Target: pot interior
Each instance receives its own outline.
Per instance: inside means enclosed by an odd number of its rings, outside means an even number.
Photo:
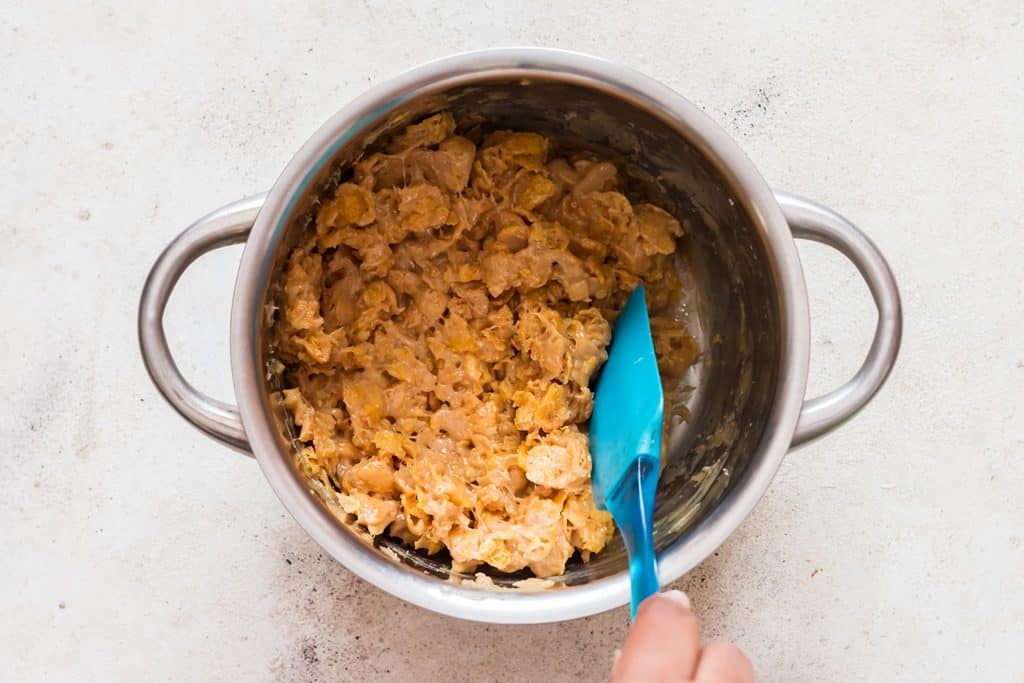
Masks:
[[[686,124],[635,95],[614,93],[607,85],[575,77],[482,76],[399,101],[347,131],[339,131],[339,140],[283,220],[269,282],[277,282],[288,250],[308,227],[315,204],[347,177],[347,165],[400,128],[446,108],[458,119],[481,117],[484,128],[533,131],[552,136],[562,151],[589,150],[615,162],[626,177],[629,199],[653,202],[674,214],[687,229],[676,261],[686,291],[679,311],[701,348],[700,358],[677,386],[663,388],[676,399],[666,465],[661,476],[656,507],[655,544],[659,553],[678,542],[716,508],[742,478],[768,425],[781,356],[780,303],[763,235],[748,210],[748,203]],[[627,559],[619,536],[586,564],[575,556],[555,583],[578,585],[626,571]],[[373,543],[391,559],[441,579],[453,578],[447,554],[428,556],[381,535]],[[292,461],[293,427],[282,406],[269,404],[282,436],[282,457]],[[509,586],[526,576],[492,573],[493,583]],[[273,350],[262,340],[264,367],[272,368]],[[265,310],[271,310],[278,293],[271,285]],[[277,390],[273,373],[268,372],[267,395]]]

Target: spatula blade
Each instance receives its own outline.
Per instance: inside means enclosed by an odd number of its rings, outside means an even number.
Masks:
[[[607,361],[601,371],[596,384],[594,406],[589,428],[590,449],[592,456],[592,479],[596,501],[602,506],[604,499],[622,479],[626,472],[635,468],[638,457],[647,456],[659,461],[664,405],[662,387],[652,340],[644,288],[640,285],[631,294],[616,323]]]

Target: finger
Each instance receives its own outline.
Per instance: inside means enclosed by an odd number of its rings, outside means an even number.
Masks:
[[[750,661],[735,645],[725,642],[714,642],[705,646],[701,652],[694,677],[695,683],[754,683],[754,671]]]
[[[649,683],[685,681],[690,680],[695,669],[699,652],[700,635],[699,622],[691,610],[688,598],[680,591],[669,591],[649,597],[640,606],[621,653],[612,671],[612,683],[629,683],[638,682]]]

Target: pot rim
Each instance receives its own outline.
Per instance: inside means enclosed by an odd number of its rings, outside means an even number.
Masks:
[[[629,571],[576,586],[536,591],[487,590],[448,582],[394,562],[337,523],[297,475],[278,447],[278,438],[263,395],[263,367],[258,343],[272,250],[297,199],[334,152],[365,124],[410,96],[487,76],[552,77],[603,89],[637,101],[658,112],[682,130],[738,192],[738,199],[763,238],[779,301],[781,334],[778,383],[764,434],[741,478],[705,518],[658,556],[660,584],[671,583],[709,556],[744,520],[767,489],[791,443],[805,394],[810,348],[808,303],[802,268],[790,229],[767,183],[734,140],[695,105],[661,83],[627,67],[579,53],[545,48],[497,48],[463,53],[424,64],[370,89],[337,112],[303,144],[271,189],[246,242],[233,295],[230,330],[231,369],[239,411],[254,454],[263,473],[283,505],[319,545],[357,576],[410,603],[451,616],[492,623],[544,623],[588,616],[626,604],[630,599]]]

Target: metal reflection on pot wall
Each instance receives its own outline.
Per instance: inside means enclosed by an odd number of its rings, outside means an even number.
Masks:
[[[883,384],[896,359],[901,336],[901,309],[896,283],[881,253],[863,233],[835,212],[808,200],[772,191],[736,144],[695,106],[670,89],[634,71],[592,57],[555,50],[524,48],[467,53],[427,64],[370,90],[336,114],[299,150],[267,195],[243,200],[201,218],[171,243],[155,264],[144,287],[139,311],[139,335],[144,362],[158,388],[175,409],[204,432],[239,450],[252,453],[284,506],[325,550],[359,576],[408,601],[453,616],[489,622],[532,623],[577,618],[629,602],[625,553],[617,540],[589,563],[570,564],[563,576],[523,589],[501,576],[488,583],[453,574],[447,563],[379,538],[376,545],[335,518],[312,493],[295,468],[288,426],[268,376],[268,311],[272,310],[275,280],[289,247],[307,226],[314,202],[335,185],[348,164],[381,138],[424,115],[448,108],[457,116],[482,115],[491,126],[547,133],[568,148],[595,151],[623,168],[631,196],[669,208],[688,228],[677,260],[691,296],[684,311],[704,352],[679,389],[681,418],[673,425],[656,511],[655,534],[661,583],[671,582],[706,558],[746,517],[767,488],[787,450],[830,431],[861,409]],[[237,408],[202,395],[183,378],[170,355],[162,327],[163,309],[178,277],[200,254],[223,245],[246,242],[233,297],[230,349]],[[869,286],[879,312],[875,337],[863,366],[849,382],[827,396],[804,401],[810,348],[807,295],[794,238],[815,240],[836,248],[854,263]]]

